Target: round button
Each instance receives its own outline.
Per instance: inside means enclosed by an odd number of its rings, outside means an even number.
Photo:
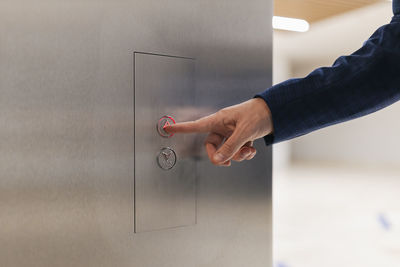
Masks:
[[[157,130],[159,134],[163,137],[171,137],[173,136],[173,132],[172,134],[165,131],[164,128],[167,126],[172,125],[176,123],[173,117],[169,116],[166,115],[159,119],[157,126]]]
[[[175,151],[172,149],[167,147],[162,149],[161,150],[158,155],[157,160],[159,167],[164,170],[167,170],[171,169],[175,166],[177,159]]]

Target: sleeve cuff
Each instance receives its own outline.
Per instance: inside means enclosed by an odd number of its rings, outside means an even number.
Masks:
[[[264,141],[266,145],[266,146],[270,146],[274,144],[274,142],[275,136],[273,134],[269,134],[271,135],[268,135],[264,137]]]
[[[266,146],[270,146],[274,144],[275,139],[275,135],[273,134],[269,134],[271,135],[264,136],[264,138],[263,138],[266,145]],[[256,98],[260,98],[264,100],[265,101],[266,101],[261,95],[257,95],[253,97]]]

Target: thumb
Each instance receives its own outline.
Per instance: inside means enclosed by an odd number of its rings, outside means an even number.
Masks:
[[[217,151],[214,155],[213,159],[215,163],[220,164],[225,162],[231,159],[247,141],[241,139],[243,138],[239,135],[238,131],[235,131],[223,144]]]

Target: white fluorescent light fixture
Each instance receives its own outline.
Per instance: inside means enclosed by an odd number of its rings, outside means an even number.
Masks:
[[[302,32],[307,32],[309,29],[309,24],[307,21],[300,19],[283,17],[277,16],[273,16],[273,28],[275,29],[291,31]]]

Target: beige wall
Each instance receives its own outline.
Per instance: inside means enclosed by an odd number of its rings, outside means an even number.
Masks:
[[[288,162],[288,158],[297,161],[328,161],[367,164],[400,164],[400,102],[389,108],[366,117],[318,131],[285,144],[277,145],[275,151],[275,165],[279,166]],[[289,77],[302,77],[317,67],[331,65],[338,56],[351,53],[360,47],[365,40],[380,26],[389,22],[392,15],[390,2],[384,2],[312,25],[308,33],[293,33],[279,32],[275,33],[275,57],[274,62],[275,72],[274,77],[276,82]]]

